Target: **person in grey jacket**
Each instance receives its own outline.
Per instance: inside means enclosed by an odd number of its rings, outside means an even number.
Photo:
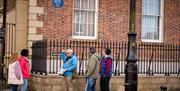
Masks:
[[[96,80],[99,74],[99,67],[100,69],[99,65],[100,66],[99,62],[100,64],[99,59],[100,61],[100,56],[97,55],[96,50],[94,47],[92,47],[89,49],[90,53],[90,57],[88,61],[87,69],[86,73],[85,77],[86,75],[86,84],[85,91],[96,91]]]

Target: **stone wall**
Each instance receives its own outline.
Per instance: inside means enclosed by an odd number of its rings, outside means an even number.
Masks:
[[[32,53],[31,46],[32,48],[32,44],[34,41],[41,40],[43,39],[43,35],[37,33],[37,28],[39,28],[43,27],[43,23],[44,25],[43,21],[41,21],[37,20],[37,16],[43,14],[44,12],[44,11],[43,7],[38,7],[37,5],[37,1],[39,0],[29,0],[29,5],[28,10],[29,8],[28,15],[28,35],[27,42],[28,40],[27,45],[27,46],[30,51],[30,55],[32,54],[31,51]]]
[[[168,90],[169,91],[180,91],[180,77],[176,76],[139,76],[138,83],[138,91],[160,91],[160,86],[162,85],[167,86]],[[62,76],[47,76],[37,75],[33,75],[29,82],[29,87],[30,91],[66,91],[65,84]],[[110,81],[110,91],[124,91],[124,76],[116,76],[118,77],[113,76]],[[79,78],[74,80],[75,91],[84,91],[85,86],[85,82],[86,82],[84,77],[79,77]],[[98,78],[96,86],[97,87],[97,91],[100,91],[99,80]]]

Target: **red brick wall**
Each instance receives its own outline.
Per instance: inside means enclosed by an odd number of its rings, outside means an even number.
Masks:
[[[164,4],[165,2],[164,7],[164,42],[167,43],[179,43],[180,45],[180,0],[163,0],[165,1]]]
[[[38,20],[40,20],[44,21],[44,25],[43,28],[39,28],[38,30],[38,34],[39,33],[43,34],[45,38],[53,38],[60,39],[64,38],[71,39],[72,33],[72,7],[73,5],[71,1],[73,0],[64,0],[65,2],[65,4],[63,8],[61,8],[55,9],[52,4],[52,0],[38,0],[38,6],[43,7],[44,7],[44,14],[43,14],[39,16],[38,15]]]
[[[127,41],[128,39],[127,33],[129,32],[129,6],[130,0],[99,0],[99,4],[98,33],[98,40],[120,41]],[[62,39],[66,38],[67,39],[72,39],[72,14],[73,0],[64,0],[64,7],[59,9],[54,9],[52,5],[52,0],[38,0],[38,6],[43,7],[44,7],[44,14],[39,16],[38,19],[44,21],[44,27],[38,29],[38,33],[39,33],[43,34],[45,38],[49,38]],[[180,1],[178,0],[163,0],[165,1],[164,22],[164,42],[178,42],[180,38],[179,39],[180,31],[180,7],[177,6],[180,5]],[[141,38],[140,33],[141,35],[141,13],[142,7],[141,9],[142,4],[142,0],[136,0],[137,4],[136,15],[136,25],[137,39],[139,42]],[[174,35],[176,36],[171,36]]]
[[[128,38],[127,34],[129,29],[129,0],[100,0],[99,9],[99,20],[98,18],[99,23],[99,27],[98,36],[99,34],[98,38],[102,40],[119,41],[127,41],[127,36]]]

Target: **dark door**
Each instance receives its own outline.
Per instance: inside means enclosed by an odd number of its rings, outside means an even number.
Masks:
[[[2,50],[0,50],[0,78],[3,78],[3,63],[2,54]],[[2,49],[2,43],[0,43],[0,49]]]

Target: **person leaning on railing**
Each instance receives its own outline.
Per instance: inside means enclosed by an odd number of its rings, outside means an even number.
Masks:
[[[60,74],[62,74],[65,80],[67,91],[73,91],[73,83],[72,82],[73,78],[72,78],[74,70],[76,70],[77,66],[77,58],[73,53],[72,49],[68,49],[66,50],[62,50],[61,54],[60,54],[62,61],[63,59],[63,63],[64,63],[62,68]]]

